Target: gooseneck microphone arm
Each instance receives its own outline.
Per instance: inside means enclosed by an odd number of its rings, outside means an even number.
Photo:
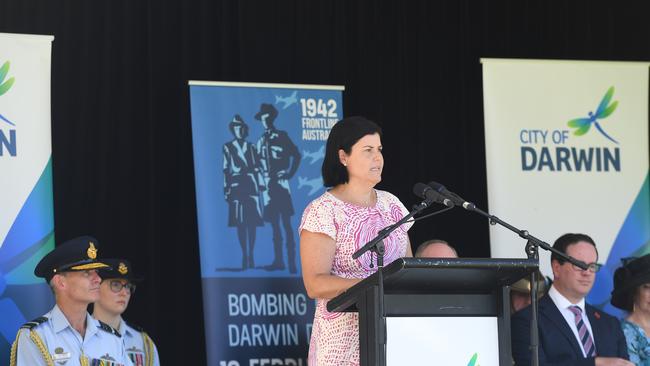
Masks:
[[[589,269],[587,264],[557,250],[548,244],[532,235],[526,230],[521,230],[497,217],[486,212],[477,207],[474,203],[468,202],[456,194],[447,190],[444,186],[436,182],[430,182],[429,185],[436,191],[442,195],[449,198],[455,205],[460,206],[469,211],[475,212],[489,219],[490,226],[498,224],[515,233],[523,239],[527,240],[526,251],[527,256],[532,259],[538,259],[537,254],[534,257],[530,256],[536,253],[530,252],[538,247],[542,248],[553,253],[567,261],[585,270]]]
[[[477,207],[473,203],[466,201],[456,194],[447,190],[444,186],[436,182],[430,182],[429,185],[436,191],[452,200],[454,204],[460,206],[469,211],[475,212],[489,219],[490,226],[498,224],[508,229],[527,241],[525,248],[526,255],[530,259],[539,260],[538,248],[540,247],[555,254],[560,257],[584,270],[589,269],[587,264],[555,249],[545,242],[532,235],[526,230],[521,230],[497,217],[486,212]],[[539,366],[539,341],[537,309],[537,270],[530,273],[531,289],[530,295],[531,301],[530,349],[531,355],[531,365],[535,366]]]
[[[508,229],[527,241],[527,244],[525,250],[529,259],[538,259],[537,248],[540,247],[555,254],[560,257],[584,270],[588,269],[588,264],[572,257],[554,248],[547,243],[530,234],[527,230],[521,230],[495,216],[488,213],[475,206],[476,205],[470,203],[473,207],[467,210],[478,213],[488,219],[490,224],[493,225],[498,224]]]

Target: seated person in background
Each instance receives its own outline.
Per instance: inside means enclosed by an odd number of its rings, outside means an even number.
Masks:
[[[600,267],[597,263],[598,253],[593,239],[583,234],[564,234],[555,241],[553,248],[587,264],[589,268],[585,271],[553,253],[551,259],[554,281],[547,295],[540,299],[538,309],[539,365],[634,365],[628,359],[627,345],[618,319],[599,310],[585,302],[585,298],[594,285],[595,273]],[[512,315],[511,321],[511,337],[513,358],[517,366],[531,365],[530,332],[531,306],[529,306]]]
[[[529,277],[525,277],[511,285],[510,292],[511,314],[513,314],[531,304],[530,298],[531,284]],[[537,299],[539,299],[546,294],[547,286],[545,279],[541,272],[537,270]]]
[[[135,366],[160,366],[157,349],[153,341],[143,329],[132,324],[126,323],[120,315],[127,309],[131,297],[135,291],[136,286],[134,282],[142,280],[134,275],[130,263],[122,259],[107,259],[105,263],[111,265],[110,269],[104,268],[99,271],[102,280],[99,291],[99,300],[94,303],[93,317],[108,324],[119,331],[123,337],[126,353]]]
[[[627,349],[631,361],[640,366],[646,366],[650,365],[650,322],[650,254],[631,260],[614,272],[614,288],[612,292],[611,304],[630,313],[627,317],[620,322],[627,341]]]
[[[419,245],[415,253],[415,257],[428,258],[458,258],[456,250],[447,242],[443,240],[437,239],[432,239],[426,241]]]

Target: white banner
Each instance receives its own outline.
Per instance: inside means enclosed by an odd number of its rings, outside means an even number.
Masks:
[[[386,317],[386,324],[387,329],[386,356],[388,366],[442,365],[482,366],[499,365],[498,323],[496,317]]]
[[[43,314],[52,306],[52,296],[45,282],[33,275],[34,266],[44,254],[53,248],[54,242],[51,160],[50,69],[52,36],[5,34],[0,33],[0,171],[3,175],[0,184],[0,304],[1,319],[0,324],[0,359],[8,359],[9,346],[21,324]]]
[[[6,91],[0,86],[0,109],[0,169],[6,177],[11,175],[11,179],[3,179],[0,183],[2,194],[1,198],[0,227],[0,246],[1,246],[15,218],[46,167],[51,155],[50,73],[51,53],[51,43],[54,37],[10,34],[0,34],[0,65],[5,72],[4,77],[0,77],[0,85],[8,86]]]
[[[489,207],[491,213],[551,244],[561,235],[568,232],[589,234],[597,244],[600,262],[607,265],[597,276],[597,282],[589,300],[597,305],[606,305],[611,287],[613,270],[620,265],[620,258],[647,251],[650,229],[648,192],[648,63],[483,59],[486,150]],[[501,227],[493,226],[490,231],[492,257],[524,257],[525,242],[515,234]],[[545,275],[552,276],[549,253],[540,249],[540,267]]]

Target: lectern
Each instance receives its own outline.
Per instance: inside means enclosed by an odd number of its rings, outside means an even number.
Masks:
[[[329,301],[327,307],[330,312],[359,312],[360,361],[362,366],[427,365],[496,365],[511,366],[509,286],[538,268],[538,261],[529,259],[408,258],[401,258],[383,268],[384,308],[385,317],[378,313],[380,297],[377,274],[373,274],[335,298]]]

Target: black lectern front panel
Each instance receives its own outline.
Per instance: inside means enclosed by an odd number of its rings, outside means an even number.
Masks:
[[[499,356],[499,364],[504,365],[511,365],[509,317],[509,285],[538,269],[538,261],[526,259],[470,259],[400,258],[384,268],[382,272],[384,293],[382,298],[379,293],[378,274],[373,274],[337,297],[328,302],[328,311],[345,312],[358,311],[360,326],[360,353],[361,365],[384,366],[386,345],[385,336],[385,316],[396,317],[496,317],[498,322]],[[383,298],[384,314],[379,314],[378,302]]]

